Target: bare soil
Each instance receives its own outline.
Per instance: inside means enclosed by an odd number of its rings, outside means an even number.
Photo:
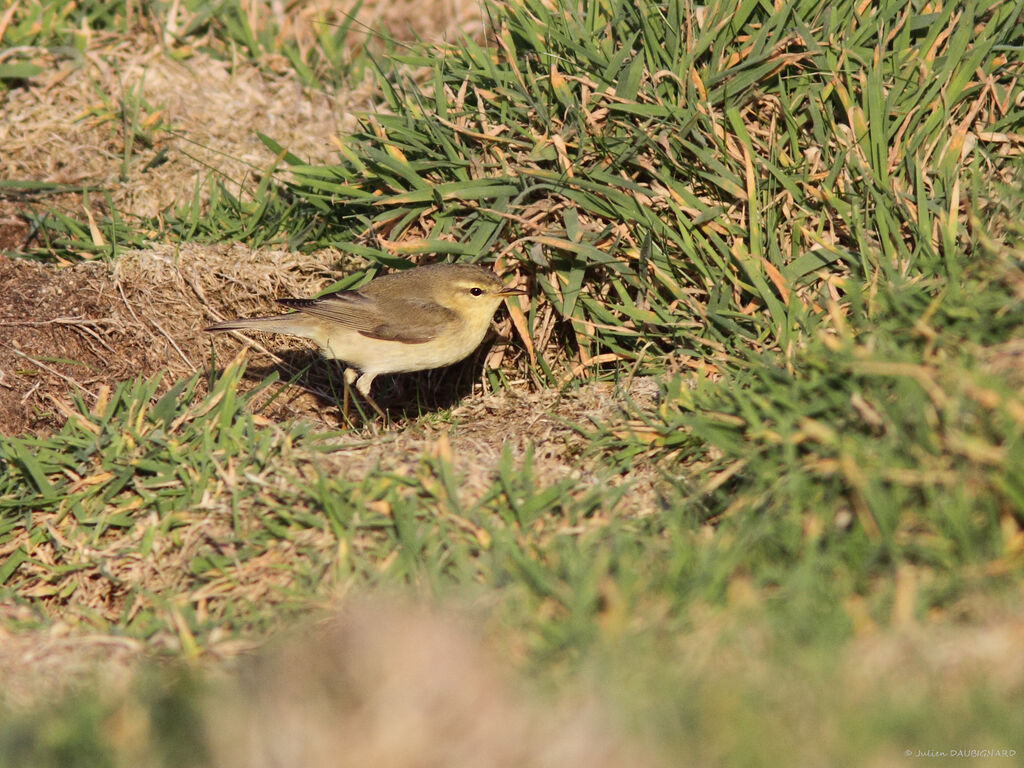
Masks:
[[[117,287],[107,276],[103,264],[85,264],[63,269],[8,257],[0,258],[0,294],[5,297],[0,309],[0,432],[10,435],[56,429],[64,422],[70,392],[93,393],[97,387],[130,378],[139,372],[159,370],[165,362],[160,350],[150,346],[143,334],[135,332],[128,305],[118,296]]]

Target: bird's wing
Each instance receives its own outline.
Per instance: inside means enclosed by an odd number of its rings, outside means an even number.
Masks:
[[[279,303],[327,321],[337,323],[370,338],[395,341],[410,344],[427,343],[458,320],[456,313],[432,301],[424,300],[389,300],[390,311],[385,314],[375,299],[358,291],[341,291],[314,299],[278,299]],[[411,319],[411,322],[398,322],[397,318]]]

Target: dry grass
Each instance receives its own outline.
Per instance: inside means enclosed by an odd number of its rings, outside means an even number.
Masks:
[[[479,641],[480,629],[457,615],[378,598],[372,602],[351,601],[338,618],[323,624],[303,638],[280,643],[247,668],[228,694],[211,703],[208,714],[215,764],[229,766],[319,765],[404,767],[438,765],[456,768],[485,765],[505,767],[567,765],[607,767],[627,764],[653,766],[664,764],[652,752],[617,732],[593,697],[562,696],[545,701],[516,687],[506,664]]]
[[[341,26],[346,19],[354,15],[354,21],[346,41],[353,53],[365,47],[374,52],[380,52],[387,41],[410,42],[416,41],[439,42],[461,34],[479,38],[484,32],[482,6],[472,0],[429,0],[423,3],[412,0],[367,0],[357,5],[345,0],[317,0],[313,2],[267,3],[263,0],[244,0],[240,5],[254,28],[271,20],[279,31],[279,37],[295,40],[303,50],[313,47],[324,26]]]
[[[138,670],[144,644],[135,639],[103,634],[68,633],[66,627],[59,627],[52,631],[23,633],[0,630],[0,679],[3,689],[0,705],[14,709],[30,709],[46,701],[92,689],[124,691],[129,680]],[[1,613],[6,626],[18,619],[16,612],[8,608]]]
[[[296,155],[313,163],[327,164],[334,158],[340,137],[355,126],[354,110],[367,110],[377,97],[370,79],[343,91],[314,90],[297,85],[288,63],[225,61],[198,49],[169,46],[167,29],[156,29],[129,40],[95,40],[96,50],[89,50],[81,61],[41,55],[46,72],[35,87],[10,90],[0,101],[0,178],[97,187],[111,192],[110,204],[122,214],[151,218],[187,201],[213,170],[236,192],[274,160],[257,135],[269,135]],[[414,14],[409,3],[363,3],[350,36],[352,46],[357,49],[370,28],[393,40],[442,39],[457,29],[481,29],[479,5],[444,1],[418,5]],[[351,3],[322,2],[286,9],[250,2],[253,24],[276,13],[282,36],[293,36],[309,46],[321,27],[345,16]],[[79,197],[66,198],[66,206],[80,210]]]
[[[0,177],[98,187],[110,192],[110,205],[123,214],[152,218],[189,200],[214,169],[236,193],[274,159],[257,137],[258,131],[272,135],[298,156],[325,163],[335,148],[335,137],[354,124],[349,111],[355,104],[365,108],[370,90],[335,95],[301,88],[290,79],[258,68],[235,66],[199,52],[180,62],[139,41],[125,41],[97,56],[87,56],[83,66],[62,65],[52,60],[53,72],[42,87],[10,91],[0,103],[0,140],[6,149],[0,157]],[[136,131],[125,130],[124,119],[137,123]],[[102,204],[99,194],[91,199],[93,206]],[[81,204],[69,199],[68,207]]]

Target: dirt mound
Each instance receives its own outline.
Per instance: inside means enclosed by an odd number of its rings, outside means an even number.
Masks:
[[[100,387],[166,366],[173,344],[169,338],[160,339],[134,319],[132,308],[102,265],[86,263],[63,269],[11,258],[0,258],[0,295],[6,297],[0,309],[0,433],[9,435],[55,428],[62,424],[70,392],[79,391],[87,398]]]

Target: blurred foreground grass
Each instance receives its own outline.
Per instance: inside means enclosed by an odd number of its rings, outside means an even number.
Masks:
[[[529,372],[542,387],[582,378],[658,377],[655,406],[624,405],[620,417],[575,425],[590,446],[578,460],[588,473],[554,480],[533,471],[533,457],[504,454],[477,494],[468,495],[443,438],[408,473],[379,468],[352,478],[329,461],[341,438],[263,419],[236,390],[240,366],[210,375],[208,395],[191,379],[156,397],[157,381],[119,383],[95,406],[79,401],[59,435],[5,439],[0,446],[0,579],[7,632],[52,630],[122,634],[172,658],[200,661],[187,672],[143,677],[135,689],[63,697],[2,718],[0,745],[12,765],[115,765],[126,759],[109,727],[128,710],[152,725],[138,764],[182,764],[182,743],[203,763],[202,662],[324,609],[341,594],[399,590],[439,604],[468,603],[485,616],[492,645],[550,696],[596,690],[618,716],[684,762],[719,764],[903,764],[904,750],[1021,749],[1024,682],[1012,648],[1019,647],[1024,539],[1024,251],[1021,247],[1021,3],[834,5],[648,2],[495,4],[491,42],[413,51],[379,67],[383,107],[346,140],[337,166],[308,166],[266,137],[286,171],[267,175],[246,201],[222,196],[154,222],[99,221],[104,243],[226,236],[339,248],[387,266],[428,254],[497,258],[537,286],[530,309],[518,320],[537,363]],[[64,254],[96,251],[88,224],[66,220]],[[654,503],[641,510],[628,483],[639,467],[658,476]],[[244,27],[206,25],[204,41],[229,47]],[[109,4],[114,34],[127,34],[127,5]],[[24,3],[4,33],[29,35]],[[244,51],[274,44],[270,33],[249,40]],[[55,33],[19,43],[56,46]]]

